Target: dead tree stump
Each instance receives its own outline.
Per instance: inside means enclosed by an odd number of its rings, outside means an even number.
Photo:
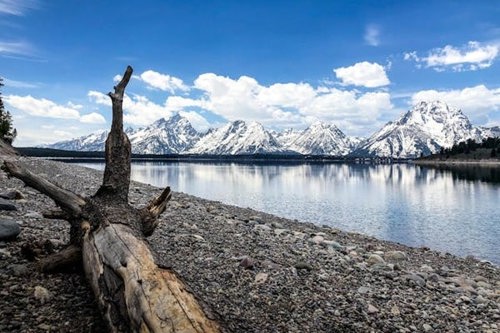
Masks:
[[[94,196],[85,198],[79,196],[70,191],[63,189],[12,162],[4,162],[4,168],[10,175],[20,179],[30,186],[52,198],[61,210],[46,213],[46,217],[63,218],[71,224],[70,243],[67,248],[40,262],[40,270],[45,271],[55,270],[61,266],[82,262],[86,275],[111,332],[220,332],[220,325],[213,319],[209,318],[194,296],[179,277],[172,270],[159,268],[155,263],[145,238],[153,233],[158,224],[158,217],[164,211],[171,196],[170,187],[166,188],[158,198],[153,199],[149,205],[139,210],[128,204],[130,177],[131,147],[129,139],[123,131],[123,113],[122,106],[125,89],[132,75],[132,69],[129,65],[120,82],[109,95],[112,101],[113,118],[110,132],[106,141],[106,164],[102,185]]]

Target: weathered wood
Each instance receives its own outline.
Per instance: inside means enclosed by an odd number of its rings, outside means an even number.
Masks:
[[[112,101],[112,123],[111,130],[105,144],[105,149],[106,163],[104,173],[103,183],[97,194],[104,193],[110,193],[116,198],[126,202],[128,199],[128,195],[130,179],[131,145],[129,139],[123,131],[123,112],[122,108],[123,104],[124,92],[133,72],[132,67],[128,66],[120,82],[114,88],[114,93],[110,92],[108,95]]]
[[[81,263],[82,257],[82,251],[81,247],[71,244],[64,249],[59,252],[44,258],[40,260],[37,264],[38,269],[42,272],[47,273],[62,271],[68,269],[73,268],[79,263]]]
[[[84,235],[83,248],[83,266],[107,321],[112,323],[112,332],[121,332],[130,330],[134,332],[218,332],[219,329],[215,321],[208,319],[192,294],[188,292],[182,281],[172,272],[158,268],[148,247],[145,243],[134,236],[133,232],[128,226],[117,224],[112,224],[106,227],[100,227],[97,231]]]
[[[53,271],[72,263],[81,262],[111,332],[172,332],[185,333],[220,332],[217,321],[209,318],[182,280],[170,269],[159,268],[154,262],[153,256],[143,237],[153,233],[158,224],[158,217],[165,209],[172,195],[169,186],[148,205],[139,211],[128,204],[128,195],[130,179],[130,163],[131,149],[130,142],[123,130],[123,112],[122,108],[124,92],[132,74],[130,65],[113,93],[109,93],[113,107],[113,117],[111,130],[106,142],[106,165],[102,185],[94,196],[84,199],[73,193],[63,189],[13,163],[5,162],[5,169],[12,175],[22,180],[28,185],[51,197],[62,210],[47,212],[43,215],[52,218],[61,218],[69,221],[71,226],[70,233],[71,245],[59,253],[49,256],[41,261],[39,266],[42,271]]]
[[[71,218],[71,216],[65,212],[59,209],[52,209],[42,212],[43,217],[49,219],[54,219],[67,220]]]
[[[145,236],[150,236],[154,231],[158,225],[159,222],[158,217],[166,210],[166,206],[172,195],[170,188],[171,187],[167,187],[158,197],[154,199],[145,207],[140,211],[143,213],[142,224],[142,231]]]
[[[7,172],[9,174],[23,181],[27,185],[37,190],[53,199],[57,205],[61,207],[65,211],[72,216],[79,216],[82,211],[82,207],[87,203],[84,199],[70,191],[63,189],[58,186],[53,184],[45,179],[36,175],[14,163],[9,161],[4,161],[4,168]]]

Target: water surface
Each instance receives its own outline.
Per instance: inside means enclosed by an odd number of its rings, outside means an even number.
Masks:
[[[500,264],[500,216],[499,212],[500,192],[500,169],[479,169],[473,172],[471,168],[450,170],[429,168],[405,164],[382,165],[338,164],[281,164],[201,163],[173,162],[133,162],[132,167],[132,179],[160,187],[171,186],[172,190],[243,207],[249,207],[283,217],[333,226],[344,230],[362,233],[412,246],[426,246],[430,248],[463,256],[470,255]],[[100,169],[104,168],[103,163],[81,163],[85,166]]]

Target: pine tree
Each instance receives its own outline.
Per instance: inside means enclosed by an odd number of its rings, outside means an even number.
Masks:
[[[2,98],[1,91],[0,92],[0,138],[7,142],[7,143],[12,144],[17,134],[17,130],[13,128],[12,123],[12,119],[11,115],[9,111],[5,109]],[[0,90],[4,86],[2,78],[0,76]]]

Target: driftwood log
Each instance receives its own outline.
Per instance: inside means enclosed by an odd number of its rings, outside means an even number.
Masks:
[[[123,114],[122,107],[124,92],[132,74],[132,69],[129,65],[120,82],[114,88],[114,92],[108,94],[112,101],[113,116],[111,130],[106,141],[105,151],[106,163],[103,182],[94,196],[85,198],[57,186],[13,162],[4,162],[4,168],[8,173],[53,199],[60,209],[44,213],[47,218],[62,218],[70,223],[70,243],[64,250],[40,261],[40,269],[47,272],[58,269],[63,266],[82,262],[85,273],[111,332],[220,332],[220,326],[215,320],[210,318],[180,278],[171,270],[158,267],[144,238],[153,233],[158,224],[158,219],[172,195],[168,186],[159,197],[152,200],[150,204],[139,210],[128,204],[130,177],[131,147],[129,139],[123,131]]]

